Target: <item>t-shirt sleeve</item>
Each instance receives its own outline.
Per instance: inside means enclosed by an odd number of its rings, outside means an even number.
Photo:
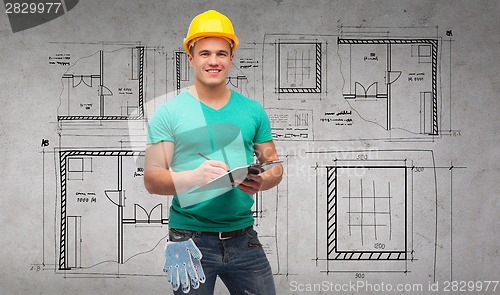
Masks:
[[[269,118],[263,107],[259,105],[259,119],[260,123],[255,136],[254,139],[254,143],[257,143],[255,144],[266,142],[272,140],[272,138],[270,122]]]
[[[151,118],[148,123],[148,128],[146,142],[148,144],[153,144],[164,141],[174,142],[174,136],[172,130],[172,119],[170,115],[166,106],[162,105],[156,110]]]

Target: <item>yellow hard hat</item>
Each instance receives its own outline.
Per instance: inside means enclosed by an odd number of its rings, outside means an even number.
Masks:
[[[230,40],[232,43],[232,51],[235,51],[239,44],[238,38],[236,37],[231,21],[224,15],[214,10],[209,10],[196,16],[191,23],[186,37],[183,42],[186,51],[188,54],[191,41],[204,37],[223,37]]]

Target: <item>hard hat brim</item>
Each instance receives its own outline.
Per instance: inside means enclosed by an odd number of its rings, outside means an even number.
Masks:
[[[237,37],[233,34],[230,34],[218,32],[199,32],[201,33],[194,34],[190,36],[188,37],[190,38],[184,38],[183,42],[184,48],[187,53],[190,53],[190,44],[193,40],[201,38],[210,37],[221,37],[226,38],[232,41],[233,43],[231,48],[233,53],[239,45],[239,41]]]

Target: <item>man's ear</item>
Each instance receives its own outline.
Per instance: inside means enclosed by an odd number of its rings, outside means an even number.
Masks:
[[[187,55],[188,61],[190,65],[191,67],[192,65],[192,63],[193,57],[189,52]]]

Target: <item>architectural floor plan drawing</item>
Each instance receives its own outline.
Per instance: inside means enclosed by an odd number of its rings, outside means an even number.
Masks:
[[[144,153],[136,151],[114,150],[97,151],[87,150],[65,150],[59,152],[60,198],[58,225],[60,232],[58,240],[58,270],[73,274],[100,273],[104,275],[132,274],[138,271],[136,262],[141,266],[140,271],[145,272],[148,264],[147,255],[162,253],[161,243],[166,237],[166,226],[168,222],[168,213],[169,199],[164,196],[149,195],[143,188],[143,167]],[[149,232],[147,240],[140,238],[145,232]],[[150,273],[157,273],[150,268]]]
[[[355,151],[341,151],[309,152],[311,160],[318,159],[311,168],[316,174],[315,201],[316,255],[318,265],[325,273],[338,273],[354,271],[367,272],[395,272],[406,273],[413,272],[417,269],[427,269],[430,276],[435,277],[436,273],[446,269],[449,265],[436,265],[437,256],[450,257],[450,249],[436,249],[441,245],[447,245],[451,242],[449,229],[445,230],[442,223],[438,226],[438,218],[442,221],[443,216],[449,217],[451,195],[438,193],[438,186],[442,188],[450,185],[450,171],[452,166],[437,166],[431,150],[357,150]],[[416,212],[428,212],[426,218]],[[434,220],[428,216],[436,216]]]
[[[332,260],[407,260],[407,220],[412,216],[407,216],[408,198],[407,168],[404,161],[393,163],[368,163],[361,165],[357,163],[344,163],[337,161],[336,165],[326,166],[327,174],[327,217],[328,239],[327,244],[328,254],[327,259]]]
[[[64,149],[53,154],[57,162],[58,190],[59,197],[55,201],[55,225],[56,231],[52,237],[48,235],[46,245],[54,244],[56,248],[55,267],[54,272],[68,277],[93,277],[162,276],[161,267],[158,257],[162,257],[168,226],[168,213],[171,197],[147,194],[143,186],[143,170],[144,152],[129,150],[72,150]],[[281,216],[286,216],[285,207],[278,198],[280,189],[257,193],[253,210],[256,228],[260,231],[261,241],[277,273],[286,273],[286,263],[280,261],[282,255],[278,249],[283,246],[278,244],[279,227],[267,227],[262,225],[277,224]],[[286,180],[281,184],[286,188]]]
[[[453,132],[450,119],[451,115],[449,76],[451,71],[450,61],[443,57],[451,54],[449,40],[439,36],[435,29],[402,29],[392,28],[381,31],[376,28],[340,27],[338,34],[324,35],[291,34],[287,35],[265,34],[263,44],[263,60],[262,75],[267,76],[274,71],[273,79],[263,79],[263,104],[270,110],[271,116],[274,112],[283,113],[288,109],[308,111],[311,119],[306,127],[303,120],[288,119],[286,128],[279,125],[273,126],[276,138],[287,140],[356,140],[360,138],[392,140],[432,141]]]
[[[239,42],[230,64],[219,63],[224,69],[205,68],[208,78],[227,73],[225,81],[218,79],[216,84],[237,92],[262,105],[269,119],[271,136],[285,171],[278,186],[256,193],[247,214],[253,216],[254,227],[271,266],[277,294],[435,294],[456,293],[499,294],[499,181],[500,80],[498,76],[500,1],[435,0],[403,1],[253,1],[233,0],[203,1],[68,1],[39,3],[6,1],[3,23],[0,27],[0,68],[3,83],[0,97],[1,189],[0,294],[106,295],[159,294],[172,293],[164,271],[164,249],[173,220],[171,195],[150,194],[143,183],[148,125],[159,107],[193,85],[196,73],[182,44],[194,16],[213,9],[229,17]],[[238,134],[224,122],[215,122],[188,111],[174,114],[200,126],[185,137],[189,141],[208,140],[212,151],[199,144],[195,151],[213,159],[224,158],[229,167],[235,166],[227,155],[226,144],[235,152],[241,148]],[[228,290],[218,278],[213,295],[228,295]],[[199,204],[219,194],[202,194],[187,201]],[[205,136],[214,129],[223,131],[221,136]],[[267,121],[260,114],[257,122]],[[205,159],[195,156],[200,165]],[[15,30],[22,23],[24,30]]]
[[[276,59],[277,65],[277,69],[276,88],[278,93],[321,93],[323,85],[322,73],[322,43],[317,43],[313,41],[280,41],[275,45],[277,48],[277,55]]]
[[[55,55],[65,55],[67,59],[67,69],[61,76],[61,81],[63,88],[59,97],[60,101],[57,120],[67,124],[73,121],[140,120],[145,118],[145,102],[155,96],[155,91],[167,88],[160,84],[165,84],[154,79],[159,76],[165,78],[166,62],[167,57],[158,47],[148,47],[138,42],[121,43],[103,42],[98,50],[96,44],[64,44],[64,48],[74,51],[73,54],[61,53]],[[54,42],[54,46],[60,45]]]
[[[438,135],[439,131],[438,122],[438,80],[437,75],[438,65],[438,39],[398,39],[394,38],[378,39],[370,39],[338,38],[338,54],[341,60],[341,71],[346,83],[344,87],[343,96],[355,111],[367,120],[378,124],[389,130],[397,128],[416,134]]]
[[[407,271],[405,263],[413,257],[413,250],[409,241],[412,234],[411,229],[408,225],[413,218],[411,214],[410,200],[412,181],[408,174],[409,170],[405,160],[393,161],[378,161],[374,162],[367,160],[361,161],[357,160],[347,161],[337,160],[332,164],[318,170],[326,185],[326,196],[322,195],[323,189],[318,189],[319,196],[319,202],[324,203],[326,198],[326,208],[322,210],[326,220],[326,251],[327,271],[342,270],[339,265],[347,265],[353,261],[371,261],[372,270],[386,270],[389,264],[393,270]]]
[[[397,149],[398,140],[426,143],[442,139],[446,109],[443,105],[441,54],[442,38],[359,36],[350,31],[326,35],[265,34],[263,43],[241,43],[225,83],[228,87],[262,103],[269,117],[273,136],[281,158],[285,160],[286,174],[278,187],[257,194],[252,209],[257,230],[276,277],[283,283],[296,277],[341,276],[352,273],[402,276],[416,278],[444,278],[450,266],[438,257],[452,257],[449,248],[437,246],[450,244],[449,231],[438,226],[438,218],[446,219],[451,215],[448,205],[439,207],[437,202],[449,204],[449,195],[438,194],[438,187],[452,186],[446,172],[451,167],[436,164],[432,150]],[[54,161],[44,161],[44,183],[56,183],[55,188],[45,190],[47,209],[42,214],[53,217],[54,225],[44,225],[44,260],[46,267],[67,278],[162,277],[163,247],[167,237],[171,196],[149,195],[143,184],[145,139],[148,121],[158,106],[193,84],[193,76],[187,54],[178,48],[171,49],[131,42],[104,43],[52,44],[54,51],[69,58],[68,64],[58,66],[61,87],[57,111],[57,145],[42,155]],[[382,141],[385,149],[367,149],[378,141]]]

